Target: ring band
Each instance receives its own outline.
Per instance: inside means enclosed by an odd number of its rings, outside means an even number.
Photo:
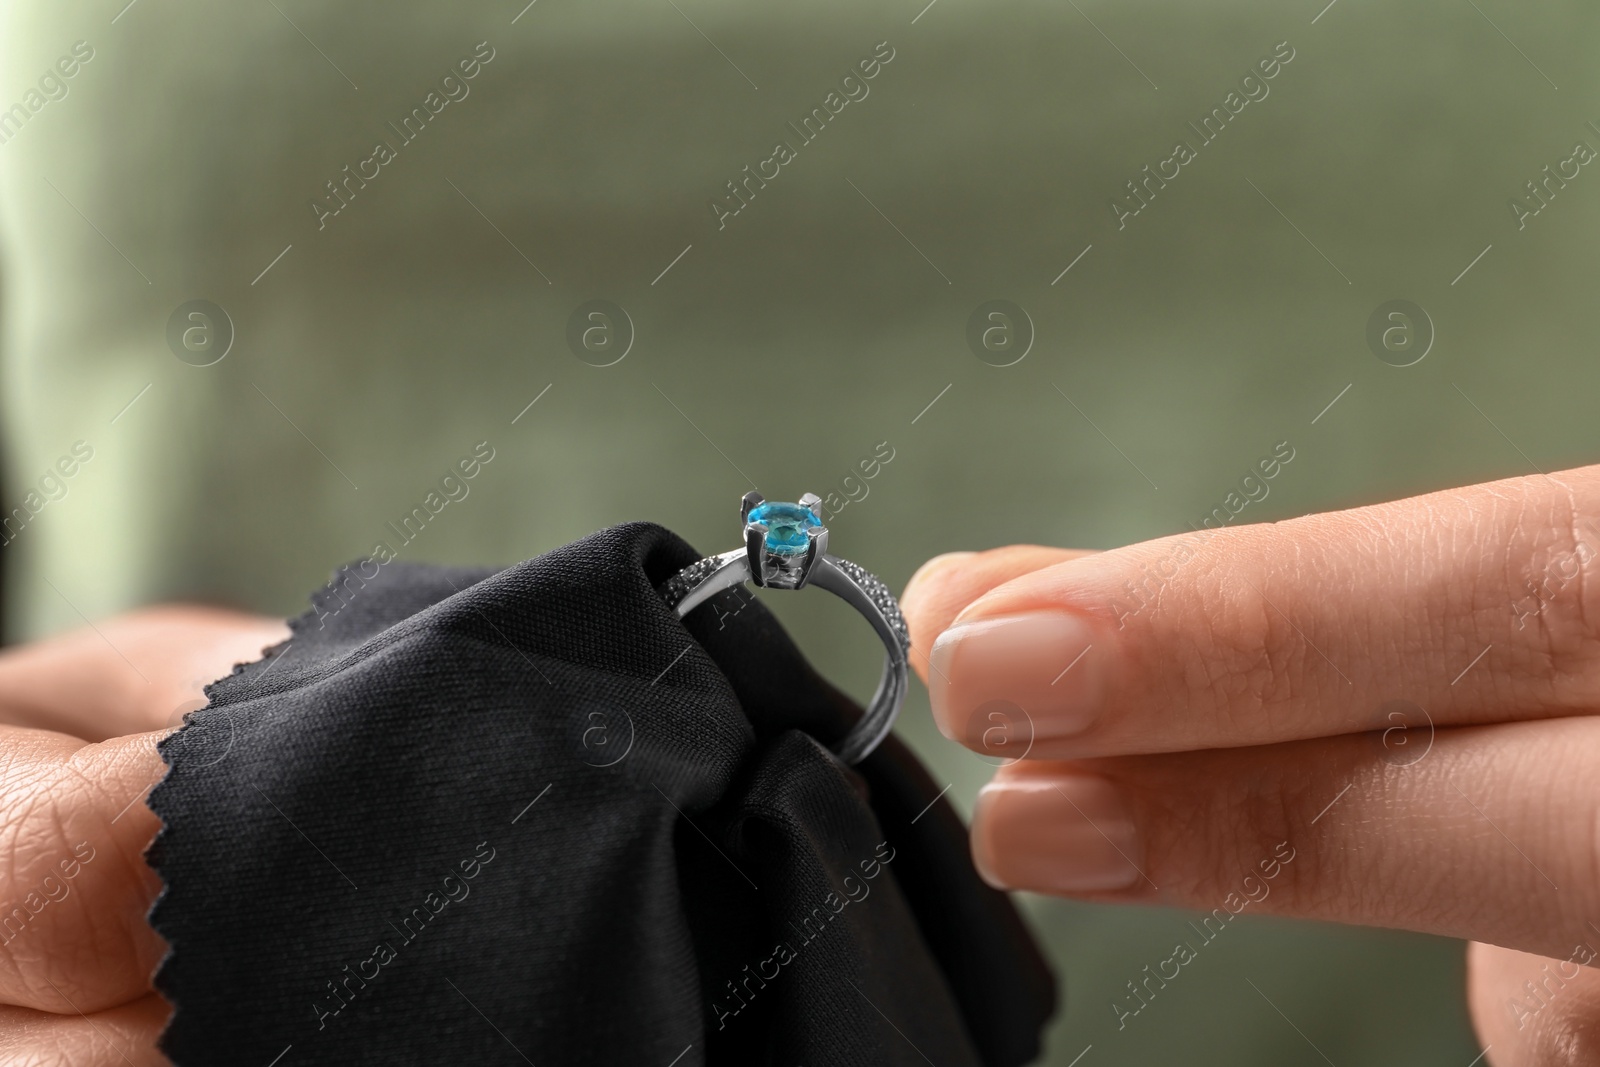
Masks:
[[[907,693],[909,633],[895,597],[881,580],[855,563],[827,554],[828,530],[820,523],[820,498],[811,493],[801,497],[798,504],[770,503],[753,491],[742,498],[740,512],[745,532],[745,546],[689,565],[662,585],[658,591],[680,618],[720,592],[745,582],[764,587],[794,589],[815,585],[841,598],[866,617],[885,646],[886,658],[876,693],[859,721],[832,750],[843,762],[854,765],[870,754],[891,730]]]

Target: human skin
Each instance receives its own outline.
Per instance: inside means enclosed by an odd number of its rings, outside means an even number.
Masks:
[[[171,1009],[152,989],[151,976],[166,947],[145,918],[161,884],[142,857],[159,824],[143,798],[166,769],[155,747],[185,710],[199,706],[203,686],[288,635],[283,621],[196,607],[163,607],[122,616],[73,633],[0,653],[0,882],[0,1064],[142,1067],[168,1062],[154,1047]]]
[[[1002,768],[980,796],[973,820],[973,855],[986,878],[999,885],[1110,902],[1143,901],[1212,910],[1285,841],[1295,851],[1252,912],[1413,929],[1471,939],[1468,1002],[1495,1067],[1595,1063],[1600,1042],[1600,970],[1567,965],[1578,945],[1600,946],[1600,818],[1600,721],[1600,593],[1591,546],[1600,550],[1600,466],[1455,490],[1369,508],[1145,543],[1102,553],[1027,546],[938,557],[915,575],[902,601],[941,730],[984,749],[992,700],[1026,711],[1028,757]],[[0,1063],[163,1064],[154,1044],[170,1010],[149,984],[164,947],[145,919],[159,884],[142,859],[158,822],[141,800],[165,770],[154,746],[209,681],[288,635],[283,621],[194,607],[163,607],[105,621],[92,628],[0,654],[0,922],[82,841],[96,850],[60,898],[0,942]],[[1408,699],[1438,728],[1411,717],[1399,729],[1383,709]],[[1514,998],[1537,1010],[1507,1011]]]
[[[988,754],[1013,756],[980,793],[972,819],[972,855],[992,885],[1106,902],[1141,902],[1211,911],[1286,844],[1295,859],[1279,867],[1255,912],[1420,931],[1470,940],[1467,1003],[1495,1067],[1600,1063],[1600,968],[1600,910],[1600,512],[1600,467],[1589,467],[1275,523],[1185,534],[1100,553],[1025,546],[936,557],[915,574],[901,601],[937,723],[946,736]]]

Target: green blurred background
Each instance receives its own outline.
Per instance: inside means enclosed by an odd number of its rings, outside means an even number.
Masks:
[[[12,0],[0,16],[0,106],[25,109],[0,136],[5,507],[9,512],[80,439],[94,455],[5,547],[7,638],[22,641],[146,602],[189,599],[295,614],[336,563],[367,553],[481,440],[496,457],[400,556],[463,563],[516,561],[624,519],[661,521],[709,553],[737,543],[737,498],[754,483],[772,498],[867,492],[829,520],[835,549],[899,586],[933,553],[1024,541],[1103,548],[1172,533],[1200,521],[1278,441],[1296,457],[1237,521],[1265,521],[1592,460],[1599,304],[1592,296],[1600,181],[1585,165],[1522,230],[1507,201],[1583,141],[1598,146],[1600,9],[1572,0],[1517,6],[1506,0],[979,3],[967,0],[761,5],[685,0],[220,5]],[[1123,1031],[1109,1005],[1185,932],[1183,913],[1025,901],[1069,991],[1043,1063],[1315,1064],[1467,1065],[1478,1053],[1462,1008],[1461,946],[1435,939],[1244,917]],[[825,597],[768,598],[821,666],[859,694],[869,692],[881,653],[861,622]],[[898,727],[965,809],[992,767],[937,736],[919,687]],[[1392,299],[1415,301],[1437,335],[1420,363],[1369,348],[1368,318]],[[594,298],[624,308],[633,342],[620,363],[568,347],[568,318]],[[1035,337],[1021,362],[968,347],[968,318],[996,298],[1024,309]],[[168,346],[168,319],[193,299],[221,306],[234,336],[222,361]],[[1208,146],[1190,129],[1283,42],[1295,56]],[[789,131],[883,41],[894,57],[809,145]],[[782,139],[798,155],[721,230],[708,203]],[[391,129],[483,41],[494,55],[409,145]],[[1182,139],[1199,154],[1122,229],[1109,203]],[[383,139],[397,154],[324,228],[311,204]],[[844,481],[883,441],[895,455],[869,482]],[[80,40],[94,53],[71,77],[44,81]]]

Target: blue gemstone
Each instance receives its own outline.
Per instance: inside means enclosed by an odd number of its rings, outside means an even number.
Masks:
[[[768,529],[765,539],[765,547],[770,554],[780,556],[796,556],[806,553],[809,541],[808,530],[821,526],[817,516],[810,510],[794,503],[766,502],[752,509],[747,518],[747,522],[765,524]]]

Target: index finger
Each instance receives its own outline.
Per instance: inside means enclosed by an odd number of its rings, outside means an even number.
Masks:
[[[1475,724],[1582,714],[1600,708],[1600,585],[1594,581],[1600,547],[1600,466],[1548,476],[1521,478],[1275,524],[1198,531],[1064,562],[1015,579],[975,600],[934,643],[930,691],[935,718],[944,734],[982,751],[997,722],[1027,732],[1030,756],[1066,758],[1263,744],[1387,728],[1384,710],[1398,702],[1416,711],[1408,724]]]

